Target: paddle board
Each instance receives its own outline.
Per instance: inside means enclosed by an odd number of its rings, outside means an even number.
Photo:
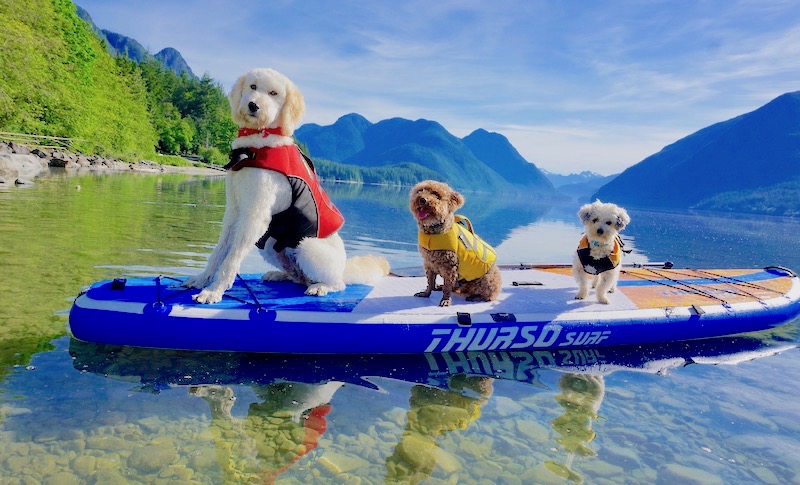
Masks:
[[[321,297],[304,295],[305,287],[289,282],[263,282],[258,275],[241,275],[219,304],[196,304],[190,297],[199,291],[181,286],[186,277],[165,276],[125,278],[96,282],[77,297],[70,311],[69,330],[76,339],[95,343],[154,348],[208,351],[319,354],[380,354],[507,351],[604,347],[698,339],[758,331],[784,324],[800,316],[800,278],[787,268],[701,270],[668,268],[655,265],[625,266],[609,305],[596,302],[592,291],[586,300],[575,300],[577,287],[568,265],[522,265],[502,266],[503,290],[497,302],[468,302],[456,294],[450,307],[440,307],[438,291],[426,299],[413,296],[427,285],[419,271],[392,273],[373,286],[352,284],[343,291]]]

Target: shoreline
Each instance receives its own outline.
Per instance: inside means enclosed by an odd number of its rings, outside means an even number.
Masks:
[[[0,142],[0,188],[13,186],[34,185],[33,179],[55,169],[63,169],[67,174],[76,175],[91,172],[110,172],[149,173],[155,174],[168,173],[176,173],[201,176],[222,176],[226,174],[224,170],[194,165],[178,166],[160,164],[149,160],[141,160],[134,162],[127,162],[117,159],[104,157],[97,155],[81,155],[58,150],[31,149],[26,146],[12,143],[8,144]]]

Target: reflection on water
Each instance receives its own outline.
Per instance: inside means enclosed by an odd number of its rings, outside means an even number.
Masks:
[[[368,483],[400,482],[519,483],[800,483],[800,408],[785,405],[800,399],[800,393],[784,380],[797,372],[797,323],[757,336],[645,347],[533,352],[452,353],[409,356],[302,356],[174,352],[90,345],[65,338],[66,311],[80,288],[96,280],[120,276],[199,272],[217,239],[224,206],[224,180],[173,175],[90,175],[39,179],[33,188],[0,191],[0,454],[0,483],[262,483],[270,481]],[[758,267],[774,263],[800,270],[800,223],[787,219],[630,211],[632,221],[623,235],[634,252],[627,261],[671,260],[679,267]],[[469,195],[463,211],[498,251],[501,262],[568,262],[581,233],[576,206],[550,206],[522,198],[501,200]],[[349,253],[381,253],[396,267],[419,265],[415,224],[407,209],[407,189],[337,184],[327,188],[347,219],[343,234]],[[245,260],[245,272],[262,271],[264,265],[254,252]]]
[[[342,383],[311,384],[296,382],[283,382],[253,387],[260,402],[251,403],[245,418],[234,417],[231,413],[236,397],[232,387],[209,384],[190,387],[189,393],[206,401],[209,405],[212,421],[209,430],[217,450],[217,460],[226,478],[239,483],[272,483],[293,464],[318,446],[318,442],[327,429],[326,415],[330,412],[332,396]]]
[[[199,452],[205,466],[193,470],[212,482],[222,477],[237,483],[265,483],[292,476],[303,482],[358,475],[377,482],[418,483],[432,477],[454,476],[476,481],[488,474],[501,482],[514,481],[502,465],[512,446],[518,448],[511,456],[527,454],[522,471],[534,482],[560,477],[580,484],[598,464],[597,454],[615,463],[618,454],[643,461],[649,453],[627,454],[603,439],[603,429],[615,431],[627,423],[607,423],[597,430],[598,417],[612,422],[614,412],[602,412],[607,380],[619,374],[661,375],[693,363],[731,364],[797,349],[798,328],[784,328],[777,332],[693,342],[629,347],[535,351],[459,352],[427,355],[311,356],[164,351],[92,344],[73,340],[68,345],[75,370],[160,395],[179,390],[205,401],[211,422],[180,423],[184,445]],[[126,426],[142,424],[161,431],[150,438],[158,443],[160,433],[175,432],[176,425],[168,419],[137,418],[138,411],[128,418]],[[623,386],[612,380],[612,400],[630,400],[626,393],[636,392],[637,386]],[[651,456],[653,463],[636,465],[643,478],[661,457]],[[128,462],[121,469],[142,474],[139,461]],[[507,394],[511,383],[525,386]],[[612,405],[624,414],[626,405]],[[646,433],[631,427],[628,433]],[[171,457],[175,450],[161,450]],[[387,402],[368,402],[383,397]],[[200,432],[203,445],[196,444]]]
[[[585,375],[573,373],[566,373],[558,380],[558,387],[561,393],[555,396],[555,400],[564,410],[564,414],[551,421],[552,428],[560,436],[555,439],[564,449],[567,453],[567,458],[564,465],[553,460],[546,461],[545,466],[556,474],[571,481],[579,483],[583,483],[583,476],[570,468],[575,456],[584,457],[597,455],[588,445],[597,435],[592,428],[592,421],[598,417],[598,411],[604,397],[605,389],[604,377],[600,375]]]
[[[481,407],[488,402],[493,390],[493,378],[458,374],[449,377],[446,390],[422,385],[412,386],[405,427],[399,442],[386,462],[386,483],[417,483],[431,476],[436,466],[454,471],[459,468],[457,460],[439,447],[437,443],[438,439],[456,430],[464,431],[481,416]]]

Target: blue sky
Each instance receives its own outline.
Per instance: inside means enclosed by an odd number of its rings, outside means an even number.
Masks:
[[[291,78],[305,95],[307,110],[303,121],[327,125],[346,114],[356,112],[373,122],[394,117],[435,120],[461,138],[479,127],[505,135],[527,160],[546,170],[561,174],[590,170],[606,175],[620,172],[671,143],[706,126],[753,110],[783,93],[800,90],[800,3],[795,0],[625,1],[449,0],[277,1],[229,2],[218,0],[78,0],[99,27],[133,37],[153,53],[167,46],[178,49],[198,76],[207,73],[227,91],[239,74],[253,67],[273,67]]]

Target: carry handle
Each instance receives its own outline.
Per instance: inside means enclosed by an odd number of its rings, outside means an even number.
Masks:
[[[455,222],[458,223],[465,223],[464,225],[466,226],[469,231],[469,232],[474,234],[474,230],[472,225],[470,221],[467,217],[460,215],[456,214],[455,217]]]

